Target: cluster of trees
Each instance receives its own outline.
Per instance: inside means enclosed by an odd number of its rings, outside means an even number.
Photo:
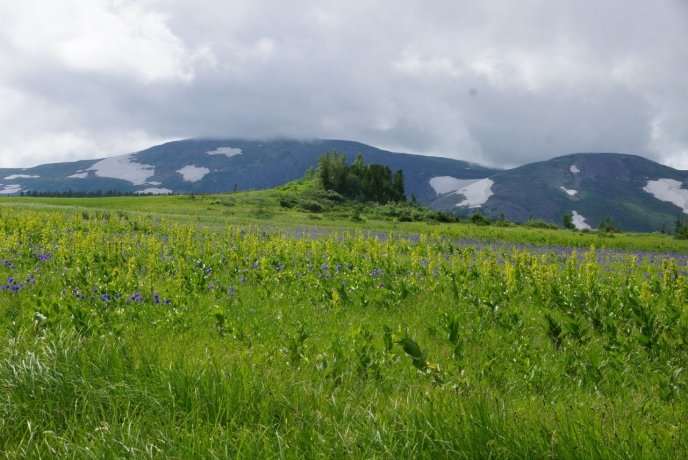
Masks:
[[[406,201],[404,186],[404,176],[402,170],[398,170],[393,174],[389,167],[378,164],[365,164],[360,153],[351,165],[347,164],[345,155],[335,152],[330,152],[320,157],[318,165],[318,173],[325,190],[332,190],[346,197],[365,202],[373,201],[384,204],[388,202],[402,202]]]
[[[688,239],[688,222],[679,215],[676,220],[675,224],[674,233],[674,238],[684,240]]]

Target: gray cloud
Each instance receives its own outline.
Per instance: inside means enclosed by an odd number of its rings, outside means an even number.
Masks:
[[[0,100],[0,166],[17,166],[127,153],[168,139],[198,136],[276,137],[332,137],[358,140],[394,150],[452,157],[499,166],[511,166],[573,152],[610,151],[640,154],[688,170],[688,49],[688,9],[682,0],[581,2],[577,0],[514,2],[503,0],[473,1],[393,2],[388,0],[339,2],[235,0],[229,4],[207,0],[171,2],[159,0],[138,1],[72,0],[7,2],[0,0]]]

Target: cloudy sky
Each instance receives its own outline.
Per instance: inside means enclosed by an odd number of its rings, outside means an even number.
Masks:
[[[0,0],[0,167],[26,167],[42,163],[101,157],[132,152],[164,141],[189,137],[296,138],[339,138],[359,141],[398,151],[453,157],[494,166],[512,166],[568,153],[588,151],[638,153],[675,167],[688,169],[688,1],[684,0],[345,0]]]

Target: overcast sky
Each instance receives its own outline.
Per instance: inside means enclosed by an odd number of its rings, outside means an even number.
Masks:
[[[104,157],[136,151],[164,141],[189,137],[296,138],[336,138],[360,141],[391,150],[451,157],[503,168],[574,152],[618,152],[639,154],[672,166],[688,170],[688,0],[318,0],[0,0],[0,167],[26,167],[42,163]]]

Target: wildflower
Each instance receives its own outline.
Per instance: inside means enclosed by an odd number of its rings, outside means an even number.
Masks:
[[[100,297],[101,301],[106,302],[110,301],[110,297],[109,294],[105,293],[102,293]]]
[[[240,279],[240,283],[243,284],[247,283],[246,282],[246,279],[243,275]]]
[[[161,302],[160,303],[159,293],[157,292],[155,292],[153,298],[154,296],[154,303],[156,304],[160,304]]]
[[[230,296],[234,296],[235,294],[235,289],[233,285],[230,285],[228,289],[228,293]]]
[[[324,272],[325,271],[329,270],[329,267],[327,263],[323,263],[321,268]]]
[[[42,253],[38,255],[38,258],[40,262],[45,262],[51,259],[52,256],[51,253]]]
[[[48,318],[40,312],[35,312],[33,320],[38,323],[45,321]]]
[[[143,302],[143,298],[141,294],[138,292],[136,292],[129,297],[129,300],[135,302]]]
[[[381,276],[384,272],[382,269],[376,268],[372,270],[370,274],[371,277],[376,277]]]

